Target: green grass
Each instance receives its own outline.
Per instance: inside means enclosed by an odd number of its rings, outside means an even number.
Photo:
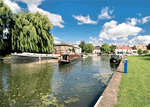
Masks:
[[[117,104],[116,103],[115,107],[150,107],[150,56],[128,56],[126,57],[128,60],[128,65],[127,74],[122,74],[122,77],[121,82],[119,88]],[[122,71],[123,73],[124,71],[124,67]]]

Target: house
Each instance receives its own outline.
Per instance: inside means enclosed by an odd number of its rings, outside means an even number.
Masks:
[[[78,45],[74,45],[75,53],[79,53],[78,54],[82,53],[82,50]]]
[[[137,52],[137,50],[134,46],[130,48],[132,48],[132,54],[136,54]]]
[[[146,45],[142,45],[140,44],[138,45],[134,45],[134,48],[137,50],[141,49],[142,51],[147,50],[147,49]]]
[[[100,52],[100,47],[94,47],[93,53],[100,53],[101,51]]]
[[[69,40],[68,44],[61,41],[61,43],[60,44],[56,44],[54,45],[55,53],[59,54],[62,53],[72,53],[73,49],[74,45],[73,47],[73,44],[71,45]]]
[[[132,48],[131,48],[128,46],[116,46],[115,51],[116,54],[131,54],[132,52]]]

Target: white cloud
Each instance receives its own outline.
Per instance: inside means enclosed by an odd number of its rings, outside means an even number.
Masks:
[[[16,3],[15,2],[11,2],[11,0],[3,0],[4,3],[9,6],[13,13],[16,13],[20,11],[21,9],[21,7]]]
[[[63,28],[65,27],[61,24],[65,22],[62,20],[62,16],[60,15],[51,13],[47,11],[45,11],[37,7],[37,5],[32,4],[30,5],[29,3],[28,7],[29,11],[34,13],[38,11],[43,14],[48,16],[48,18],[53,25],[54,26],[60,26],[58,27]]]
[[[103,39],[101,39],[90,37],[91,41],[88,43],[91,43],[95,46],[101,46],[102,44]]]
[[[74,45],[75,44],[77,44],[77,45],[81,43],[81,41],[75,41]]]
[[[129,41],[130,44],[135,44],[133,45],[140,44],[146,45],[150,43],[150,35],[143,35],[145,36],[140,35],[136,37],[134,37],[130,40]]]
[[[42,1],[45,1],[43,0],[17,0],[25,3],[28,5],[32,5],[31,4],[37,5],[37,6],[41,4]]]
[[[8,29],[7,28],[3,30],[3,33],[7,33],[5,34],[9,33]]]
[[[147,17],[142,18],[142,22],[143,24],[148,22],[149,20],[150,22],[150,16],[145,16]]]
[[[91,20],[89,15],[86,16],[88,17],[81,16],[83,15],[77,15],[79,16],[72,15],[72,17],[73,17],[79,21],[81,22],[78,22],[78,25],[87,24],[97,24],[97,21],[93,21]]]
[[[119,41],[121,42],[128,41],[128,39],[129,38],[125,37],[118,40]]]
[[[59,40],[59,38],[58,37],[54,37],[54,40]]]
[[[127,18],[127,24],[134,26],[138,23],[141,23],[141,20],[136,18]]]
[[[105,23],[102,28],[103,28],[100,33],[99,35],[100,39],[108,39],[117,40],[117,38],[124,37],[122,38],[127,38],[129,36],[134,36],[138,35],[138,33],[142,31],[142,28],[133,26],[125,23],[120,23],[122,24],[117,25],[117,21],[111,20],[113,21],[107,22]]]
[[[56,41],[60,39],[58,37],[54,37],[53,33],[52,35],[54,39],[54,43],[57,44],[61,43],[60,41]]]
[[[111,17],[110,15],[112,14],[114,10],[110,10],[109,7],[104,7],[106,8],[102,8],[101,14],[98,15],[98,19],[110,19],[115,17],[113,16]]]

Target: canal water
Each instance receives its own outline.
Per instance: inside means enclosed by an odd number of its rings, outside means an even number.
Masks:
[[[18,61],[4,62],[0,62],[0,105],[3,106],[30,106],[37,107],[41,106],[46,107],[44,106],[51,107],[93,107],[96,102],[106,87],[110,80],[112,75],[116,69],[118,65],[114,65],[109,63],[109,56],[92,56],[94,57],[89,57],[69,66],[59,66],[58,62],[51,62],[51,60],[47,60],[34,62],[30,61]]]

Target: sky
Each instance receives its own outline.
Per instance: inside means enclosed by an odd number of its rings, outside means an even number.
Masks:
[[[93,43],[94,46],[100,46],[105,43],[107,43],[110,45],[115,45],[119,46],[126,45],[132,46],[138,44],[142,44],[146,45],[150,43],[150,0],[3,0],[5,4],[7,4],[11,9],[13,13],[16,13],[23,10],[27,10],[30,12],[34,13],[38,11],[41,13],[46,14],[51,23],[52,23],[53,27],[53,29],[49,32],[53,34],[55,43],[60,43],[61,41],[66,43],[70,40],[71,44],[78,44],[82,41],[81,40],[85,41],[85,43]]]

